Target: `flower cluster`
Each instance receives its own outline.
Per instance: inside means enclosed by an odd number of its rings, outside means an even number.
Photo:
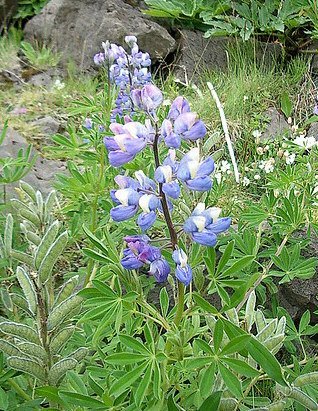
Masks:
[[[119,89],[115,104],[116,107],[112,110],[111,117],[111,121],[116,121],[117,117],[121,118],[126,114],[132,115],[135,109],[131,91],[136,90],[142,86],[151,82],[151,74],[148,69],[151,65],[151,60],[149,54],[140,51],[137,42],[136,36],[126,36],[125,41],[130,49],[130,54],[127,53],[124,48],[115,44],[107,42],[102,43],[104,51],[94,55],[94,61],[96,65],[102,65],[107,68],[110,82],[116,85]]]
[[[152,240],[144,233],[150,229],[159,218],[165,221],[170,237],[168,247],[173,249],[171,257],[175,264],[175,273],[177,280],[188,286],[192,279],[192,272],[186,252],[178,245],[182,235],[203,246],[215,246],[218,234],[227,230],[231,222],[230,218],[219,218],[222,209],[214,207],[206,208],[202,202],[198,204],[189,218],[184,222],[182,230],[176,232],[173,220],[174,201],[182,201],[182,190],[202,192],[210,191],[212,184],[211,176],[215,167],[212,157],[202,158],[198,144],[186,153],[182,153],[182,142],[185,141],[189,144],[203,138],[207,131],[205,125],[191,109],[187,100],[183,97],[178,97],[172,102],[166,118],[159,122],[160,114],[160,107],[163,103],[163,93],[153,84],[147,84],[130,90],[129,99],[133,105],[133,110],[141,112],[146,119],[142,122],[133,120],[133,112],[123,117],[122,122],[113,122],[110,126],[111,135],[107,135],[104,139],[110,164],[115,167],[121,167],[134,160],[136,156],[149,146],[154,154],[155,169],[152,177],[148,177],[142,170],[135,171],[134,176],[119,174],[114,178],[118,188],[111,190],[111,196],[114,206],[109,213],[115,222],[123,221],[136,217],[136,221],[143,234],[125,238],[126,246],[121,263],[125,269],[131,270],[149,267],[148,273],[153,276],[157,282],[164,282],[172,270],[168,262],[162,257],[160,249],[150,244]],[[131,58],[140,53],[133,38],[126,40],[132,49]],[[108,45],[109,55],[122,53],[122,49]],[[146,55],[139,54],[141,61],[147,61]],[[185,237],[182,244],[188,244]],[[159,158],[164,154],[162,162]],[[118,65],[118,56],[115,63]]]
[[[157,282],[165,282],[171,270],[169,265],[167,261],[162,257],[160,249],[149,244],[149,237],[145,235],[137,235],[135,236],[129,236],[124,238],[127,245],[127,247],[124,251],[124,256],[121,261],[122,266],[126,269],[131,270],[138,269],[146,265],[150,265],[149,273],[154,276]]]

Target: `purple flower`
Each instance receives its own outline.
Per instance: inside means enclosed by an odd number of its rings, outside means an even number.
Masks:
[[[105,137],[104,142],[105,146],[109,153],[108,154],[110,164],[115,167],[118,167],[134,159],[137,154],[146,146],[148,139],[148,131],[146,127],[140,123],[136,122],[129,122],[124,125],[116,123],[112,123],[110,127],[113,132],[118,133],[113,137]]]
[[[313,113],[314,115],[318,115],[318,104],[316,104],[313,109]]]
[[[115,203],[120,204],[110,210],[110,214],[113,220],[118,222],[119,221],[123,221],[129,219],[135,215],[138,210],[138,206],[140,195],[137,191],[129,187],[130,188],[125,188],[117,190],[112,191],[111,195]]]
[[[200,153],[198,148],[193,148],[184,156],[180,162],[177,173],[177,178],[185,183],[189,189],[196,191],[209,191],[212,186],[212,181],[210,175],[214,169],[214,160],[210,157],[200,161]]]
[[[215,246],[217,239],[217,234],[225,231],[229,228],[231,223],[231,219],[227,217],[225,218],[218,218],[221,211],[221,209],[214,207],[205,209],[205,203],[199,203],[192,213],[190,217],[186,220],[183,227],[185,232],[191,235],[192,239],[196,242],[202,245],[211,246]]]
[[[84,123],[84,127],[90,130],[91,129],[93,128],[93,123],[91,118],[85,118]]]
[[[142,231],[146,231],[147,230],[153,225],[156,219],[156,210],[159,206],[160,202],[157,196],[153,194],[143,194],[139,199],[139,204],[140,208],[144,211],[138,216],[137,223],[142,230]]]
[[[172,148],[176,148],[180,147],[181,141],[181,137],[173,131],[173,126],[170,120],[166,119],[162,122],[161,131],[161,136],[164,140],[167,146]]]
[[[206,128],[203,122],[199,120],[196,113],[186,112],[179,115],[175,121],[174,126],[174,132],[179,135],[186,140],[192,140],[192,141],[203,138],[206,134]]]
[[[105,59],[105,54],[100,52],[100,53],[95,54],[93,59],[95,64],[98,65],[100,65],[104,63]]]
[[[121,261],[122,266],[126,269],[129,270],[137,269],[158,259],[161,258],[161,253],[159,249],[148,244],[148,240],[146,241],[137,236],[136,236],[135,240],[130,237],[131,242],[130,240],[127,244],[127,248],[123,252],[124,256]]]
[[[121,261],[123,267],[128,270],[138,269],[144,266],[150,264],[150,268],[149,273],[154,276],[157,282],[162,282],[166,280],[168,275],[170,272],[170,267],[166,261],[162,258],[161,253],[159,248],[149,245],[149,238],[144,235],[139,236],[129,236],[124,238],[127,244],[127,248],[124,251],[124,256]]]
[[[151,84],[149,84],[144,86],[141,90],[141,106],[145,111],[150,112],[151,112],[157,108],[161,104],[163,100],[163,96],[162,93],[159,88]]]
[[[150,264],[150,268],[149,273],[155,277],[156,282],[161,283],[166,281],[168,276],[169,275],[171,270],[169,265],[167,261],[163,258],[159,258]]]
[[[129,36],[125,36],[125,42],[128,46],[132,48],[137,42],[137,38],[136,37],[132,35],[127,35]]]
[[[188,259],[186,254],[182,249],[178,249],[173,252],[172,257],[174,261],[176,264],[176,276],[179,281],[186,285],[186,286],[190,284],[192,279],[192,270],[188,263],[187,262]]]
[[[168,118],[173,121],[176,120],[179,115],[185,113],[190,112],[190,107],[188,102],[184,97],[180,96],[179,95],[172,103],[168,114]]]
[[[162,184],[162,191],[170,197],[175,199],[179,197],[180,193],[180,187],[178,182],[174,179],[172,166],[168,165],[163,165],[158,167],[155,171],[155,177],[156,181]]]

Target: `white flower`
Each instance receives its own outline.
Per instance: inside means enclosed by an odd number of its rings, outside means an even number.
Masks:
[[[231,167],[228,161],[224,160],[222,160],[220,169],[222,173],[224,173],[228,171],[229,169],[230,171],[230,167]]]
[[[284,154],[286,164],[290,165],[294,163],[296,155],[295,153],[291,153],[290,155],[289,151],[285,151]]]
[[[270,159],[266,161],[262,161],[259,163],[259,167],[260,169],[265,171],[267,174],[274,171],[274,166],[275,162],[274,158],[270,158]]]
[[[59,90],[63,90],[61,89],[65,88],[65,83],[61,82],[61,80],[60,79],[56,79],[53,85],[53,89]]]
[[[244,94],[243,99],[244,102],[248,100],[249,97],[245,95]]]
[[[248,186],[250,183],[250,179],[245,176],[243,179],[243,186]]]
[[[256,150],[257,154],[262,155],[264,152],[263,148],[259,146],[259,147],[256,148]]]
[[[293,143],[297,145],[306,149],[310,149],[315,146],[316,146],[318,142],[317,141],[314,136],[308,137],[306,137],[302,134],[300,135],[294,139]]]
[[[163,99],[162,105],[165,106],[170,106],[171,104],[171,100],[167,99],[165,99],[164,101]]]
[[[222,179],[222,174],[220,173],[215,173],[214,176],[218,184],[220,184]]]
[[[259,139],[261,137],[262,133],[258,130],[254,130],[252,133],[253,137],[257,139]]]
[[[257,180],[261,179],[261,176],[259,174],[255,174],[257,175],[254,175],[254,179]]]

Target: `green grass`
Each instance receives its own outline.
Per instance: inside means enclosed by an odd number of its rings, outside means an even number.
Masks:
[[[22,35],[20,31],[14,29],[10,29],[6,34],[0,37],[0,72],[8,70],[13,71],[19,64],[18,51],[19,51]]]
[[[21,49],[30,67],[36,70],[43,71],[53,67],[57,66],[60,60],[60,54],[53,51],[50,47],[43,45],[41,46],[37,44],[34,46],[27,42],[21,42]]]

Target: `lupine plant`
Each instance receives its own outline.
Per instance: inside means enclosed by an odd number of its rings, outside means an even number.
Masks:
[[[12,237],[14,220],[11,214],[7,215],[4,237],[1,241],[1,254],[19,263],[14,272],[19,285],[19,289],[2,288],[1,298],[8,313],[8,318],[0,320],[0,350],[7,355],[7,365],[14,370],[21,371],[32,376],[36,385],[49,385],[54,387],[58,386],[68,370],[74,369],[87,354],[87,348],[81,347],[72,352],[65,348],[75,329],[74,316],[80,312],[82,299],[77,295],[76,288],[78,284],[79,276],[74,276],[59,285],[54,267],[64,250],[68,240],[67,231],[60,230],[62,224],[57,220],[53,221],[53,211],[56,206],[56,195],[53,190],[45,200],[41,193],[35,190],[25,182],[21,182],[19,190],[21,195],[21,200],[13,199],[12,202],[21,222],[20,226],[27,244],[26,252],[15,250],[12,246]],[[23,388],[14,383],[18,393],[23,392]],[[31,396],[25,391],[24,397],[31,400]]]
[[[88,309],[80,321],[87,323],[98,321],[92,342],[102,363],[91,368],[91,375],[104,389],[92,388],[96,395],[96,408],[106,405],[113,409],[212,410],[285,410],[295,402],[315,411],[318,405],[302,388],[305,380],[314,385],[317,380],[317,373],[306,374],[297,381],[288,371],[284,371],[275,357],[285,340],[286,317],[266,319],[261,309],[256,309],[256,288],[265,277],[259,274],[254,262],[260,246],[260,238],[252,233],[256,240],[252,248],[240,254],[234,252],[234,242],[221,235],[231,227],[230,217],[220,217],[221,209],[215,204],[209,204],[209,192],[212,188],[213,158],[202,153],[202,142],[207,132],[206,126],[191,109],[186,99],[180,96],[175,99],[168,110],[162,106],[163,94],[154,84],[147,84],[131,91],[129,98],[134,107],[134,114],[110,125],[111,134],[104,138],[110,165],[120,170],[115,179],[116,187],[109,192],[114,205],[110,211],[112,226],[124,220],[129,228],[124,240],[125,245],[120,256],[111,241],[112,233],[105,233],[106,244],[87,229],[84,229],[95,249],[84,249],[85,254],[103,265],[97,280],[93,280],[93,287],[80,292]],[[131,177],[129,171],[142,155],[149,160],[148,150],[154,158]],[[270,396],[254,395],[265,379],[271,381],[272,388]],[[150,291],[147,282],[161,283],[158,300]],[[217,297],[214,305],[202,296],[208,293]],[[134,218],[138,227],[138,233],[128,221]],[[216,252],[217,238],[223,246]],[[277,252],[278,257],[287,239]]]

